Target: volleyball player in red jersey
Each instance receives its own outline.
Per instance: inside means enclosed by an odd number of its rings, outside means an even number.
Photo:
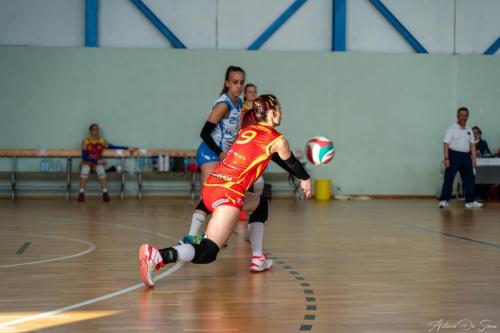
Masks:
[[[251,83],[247,83],[244,87],[244,91],[243,89],[244,95],[243,102],[241,110],[242,118],[243,119],[246,112],[253,109],[253,104],[257,97],[257,88],[255,84]]]
[[[232,146],[223,160],[208,177],[203,186],[202,193],[203,202],[213,215],[208,225],[205,238],[198,244],[187,244],[161,249],[157,249],[148,244],[144,244],[139,248],[140,273],[144,284],[149,287],[154,287],[153,273],[165,265],[179,261],[190,261],[197,264],[207,264],[215,261],[220,248],[228,241],[237,223],[242,210],[252,211],[249,223],[259,223],[263,225],[268,217],[268,207],[266,199],[248,191],[254,182],[263,172],[271,159],[276,162],[286,170],[301,179],[301,186],[307,199],[311,197],[311,180],[301,163],[295,158],[289,148],[288,141],[274,128],[280,125],[282,113],[280,104],[274,95],[261,95],[255,101],[253,110],[244,116],[250,125],[240,132],[236,141]],[[257,258],[252,258],[252,265],[256,271],[263,271],[269,269],[273,262],[262,255]],[[253,248],[255,242],[251,239]],[[262,240],[261,235],[256,236]]]

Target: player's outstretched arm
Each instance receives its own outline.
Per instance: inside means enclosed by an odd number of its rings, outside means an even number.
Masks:
[[[276,153],[280,159],[284,162],[293,175],[300,179],[301,179],[301,187],[304,192],[305,198],[311,198],[311,180],[309,175],[299,160],[297,160],[290,150],[288,142],[285,138],[283,138],[272,145],[270,152],[272,153]]]

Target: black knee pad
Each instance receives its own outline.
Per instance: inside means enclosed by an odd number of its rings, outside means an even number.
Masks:
[[[200,200],[199,204],[197,205],[196,209],[199,210],[204,211],[208,216],[211,212],[208,209],[203,202],[203,200]]]
[[[219,248],[216,243],[207,238],[204,238],[199,245],[193,245],[195,250],[195,254],[194,259],[190,262],[198,264],[207,264],[212,262],[216,260],[217,255],[219,251]]]
[[[267,199],[261,196],[260,195],[260,200],[259,204],[256,209],[252,212],[249,219],[249,223],[257,222],[261,222],[264,223],[267,221],[268,217],[268,203]]]

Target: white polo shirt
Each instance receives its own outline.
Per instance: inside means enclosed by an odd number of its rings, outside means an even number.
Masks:
[[[470,152],[470,144],[474,142],[474,138],[472,130],[466,127],[462,128],[456,123],[455,123],[449,127],[446,132],[444,138],[443,142],[449,144],[449,149],[456,151],[467,153]]]

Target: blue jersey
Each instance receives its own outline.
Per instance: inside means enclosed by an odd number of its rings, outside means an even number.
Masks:
[[[211,133],[212,138],[222,151],[227,152],[235,141],[240,130],[241,124],[241,110],[243,103],[239,97],[237,105],[234,105],[226,94],[223,94],[217,99],[212,108],[221,103],[225,103],[228,107],[229,113],[228,117],[220,120],[220,121]],[[206,163],[219,161],[218,155],[214,152],[202,141],[198,149],[196,158],[198,163],[200,166]]]
[[[228,117],[221,119],[217,125],[214,129],[211,134],[212,138],[221,149],[222,151],[227,152],[232,145],[236,139],[239,133],[241,124],[241,115],[242,101],[239,97],[237,105],[234,105],[227,95],[225,93],[219,97],[213,106],[212,109],[217,105],[221,103],[225,103],[228,107],[229,113]]]

